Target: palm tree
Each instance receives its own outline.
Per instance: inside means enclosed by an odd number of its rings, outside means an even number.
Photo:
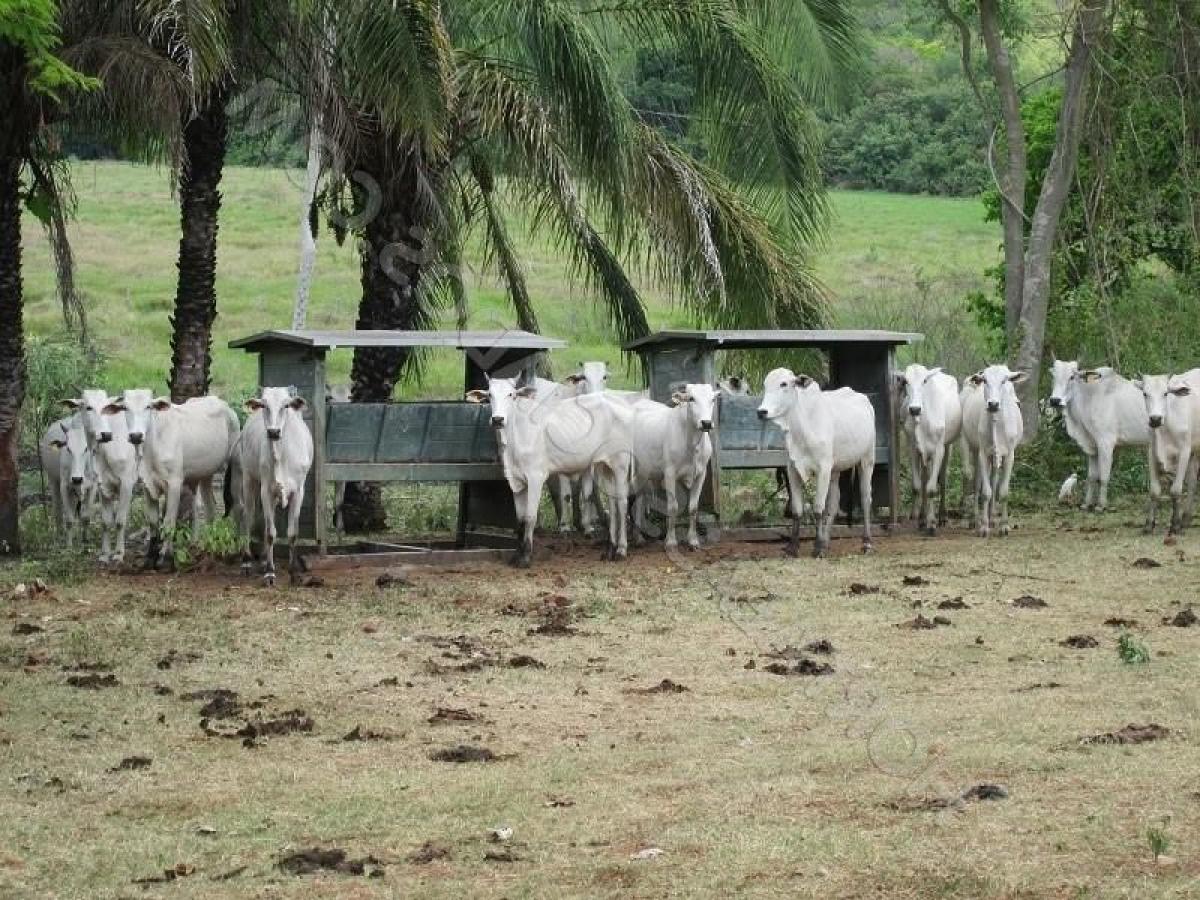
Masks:
[[[61,102],[71,93],[96,87],[95,82],[74,71],[59,58],[60,35],[56,0],[21,0],[0,16],[0,106],[7,111],[0,133],[0,555],[19,554],[19,475],[17,462],[20,416],[26,388],[21,257],[21,213],[26,202],[62,214],[66,171],[55,164],[56,150],[47,123],[57,117]]]
[[[579,277],[601,298],[621,339],[648,332],[644,304],[632,282],[634,272],[665,286],[700,321],[714,325],[770,328],[811,326],[823,320],[823,292],[807,265],[806,250],[821,236],[827,215],[812,105],[834,102],[857,56],[854,22],[843,0],[632,0],[582,5],[571,0],[398,0],[385,4],[360,0],[312,1],[309,55],[330,85],[319,104],[329,143],[340,150],[323,195],[336,227],[349,227],[360,238],[362,291],[357,328],[426,328],[461,291],[454,270],[466,236],[481,229],[489,259],[506,283],[518,324],[537,327],[518,253],[509,238],[505,214],[510,206],[532,211],[535,227],[552,234]],[[623,95],[607,44],[613,42],[668,49],[696,72],[695,128],[704,135],[709,157],[701,163],[649,125]],[[388,400],[404,368],[418,361],[399,350],[357,349],[353,364],[354,400]],[[374,529],[384,525],[377,493],[366,487],[348,493],[348,525]]]

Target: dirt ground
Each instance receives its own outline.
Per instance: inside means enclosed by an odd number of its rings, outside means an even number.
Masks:
[[[1200,895],[1200,760],[1197,745],[1198,627],[1186,613],[1196,598],[1200,538],[1142,537],[1130,516],[1067,514],[1028,521],[1009,538],[984,541],[954,529],[936,539],[880,535],[874,556],[859,556],[857,539],[837,540],[831,560],[785,559],[778,544],[726,544],[672,557],[650,546],[623,565],[601,562],[592,546],[543,541],[531,572],[490,564],[414,570],[379,587],[379,570],[321,574],[320,586],[267,588],[235,574],[99,575],[82,584],[19,591],[0,568],[0,897],[768,897],[1183,897]]]

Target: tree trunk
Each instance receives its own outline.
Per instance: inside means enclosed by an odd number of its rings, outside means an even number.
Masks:
[[[379,187],[381,204],[377,214],[365,225],[361,256],[361,277],[362,291],[356,328],[363,330],[393,329],[412,330],[420,328],[425,320],[418,292],[423,265],[427,255],[426,233],[419,225],[421,218],[417,210],[417,185],[412,173],[380,172],[381,166],[371,173]],[[409,351],[404,348],[356,348],[352,365],[352,399],[357,402],[385,402],[390,400]],[[374,483],[349,483],[343,508],[345,527],[348,532],[380,531],[386,529],[386,517],[379,484]]]
[[[1024,207],[1027,178],[1026,139],[1020,107],[1020,100],[1009,54],[1001,34],[997,0],[979,0],[981,30],[991,71],[999,94],[1005,137],[1007,159],[998,184],[1001,195],[1001,217],[1004,237],[1005,275],[1005,310],[1006,342],[1011,354],[1018,343],[1018,325],[1020,321],[1024,275]]]
[[[21,271],[21,236],[20,159],[13,148],[0,141],[0,556],[19,554],[19,472],[17,459],[20,429],[20,415],[26,388],[23,324],[23,301]]]
[[[184,129],[185,162],[179,185],[182,233],[179,247],[177,291],[172,326],[172,366],[169,386],[175,403],[207,394],[210,383],[212,327],[217,314],[215,285],[218,221],[221,197],[219,187],[225,158],[227,125],[226,98],[224,91],[214,90]]]
[[[1045,330],[1051,286],[1051,267],[1061,216],[1073,183],[1083,127],[1083,111],[1093,44],[1101,38],[1105,19],[1105,3],[1101,0],[1086,0],[1077,15],[1065,72],[1063,101],[1057,125],[1055,147],[1042,183],[1038,201],[1033,214],[1024,264],[1018,345],[1015,349],[1015,366],[1031,376],[1016,388],[1022,407],[1025,440],[1033,439],[1039,422],[1037,399],[1044,346]]]

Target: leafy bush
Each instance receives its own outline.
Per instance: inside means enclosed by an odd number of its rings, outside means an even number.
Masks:
[[[1118,654],[1123,663],[1130,665],[1146,664],[1151,660],[1148,648],[1132,634],[1124,631],[1118,638]]]
[[[103,357],[93,345],[83,346],[76,339],[66,336],[39,337],[29,336],[26,345],[27,382],[26,398],[22,411],[22,451],[36,457],[36,449],[42,434],[50,424],[65,415],[60,400],[78,396],[82,389],[93,386],[99,381],[103,364]]]

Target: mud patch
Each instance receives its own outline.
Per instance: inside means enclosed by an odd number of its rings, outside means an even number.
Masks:
[[[1025,609],[1039,609],[1046,608],[1048,605],[1042,598],[1027,594],[1016,598],[1011,602],[1014,607]]]
[[[91,672],[86,674],[70,675],[66,680],[67,685],[80,689],[97,690],[119,686],[121,682],[111,673],[102,674],[98,672]]]
[[[516,854],[511,849],[504,849],[500,850],[490,850],[485,852],[483,859],[486,862],[513,863],[521,861],[523,858]]]
[[[175,649],[170,649],[167,654],[156,661],[156,667],[161,670],[171,669],[176,663],[193,662],[202,659],[202,654],[192,651],[188,651],[181,653]]]
[[[821,655],[832,655],[835,649],[832,643],[827,639],[818,639],[805,644],[803,649],[808,652]]]
[[[1015,689],[1018,692],[1029,692],[1037,690],[1052,689],[1060,688],[1064,686],[1062,683],[1052,681],[1048,682],[1039,682]]]
[[[383,731],[377,731],[357,725],[353,729],[341,738],[342,742],[389,741],[395,740],[397,736],[389,732]]]
[[[457,724],[479,722],[483,719],[466,709],[438,707],[433,715],[427,719],[428,723],[434,725]]]
[[[920,586],[927,586],[932,582],[920,575],[905,575],[902,579],[903,585],[911,587]]]
[[[531,656],[523,654],[519,654],[510,658],[506,664],[509,668],[522,668],[545,669],[547,664]]]
[[[409,862],[418,865],[425,865],[435,861],[449,858],[451,854],[450,848],[428,841],[407,857]]]
[[[683,685],[666,678],[655,685],[646,688],[636,689],[628,689],[626,693],[643,695],[664,694],[678,694],[688,692],[690,689]]]
[[[528,634],[533,635],[557,637],[562,636],[573,636],[579,634],[578,629],[571,624],[571,614],[566,608],[556,607],[548,611],[543,622],[537,626],[528,630]]]
[[[1070,636],[1059,642],[1061,646],[1076,649],[1092,649],[1099,646],[1097,639],[1089,635],[1083,634],[1079,634]]]
[[[35,624],[22,622],[13,626],[12,633],[15,636],[26,636],[41,633],[45,630],[42,627]]]
[[[876,594],[882,589],[878,586],[856,582],[850,584],[847,591],[848,595],[858,596]]]
[[[1130,724],[1116,731],[1087,736],[1080,739],[1079,743],[1083,745],[1126,745],[1146,743],[1167,738],[1171,733],[1168,728],[1154,723],[1143,725]]]
[[[920,798],[902,798],[898,800],[888,801],[882,805],[886,808],[898,812],[910,813],[934,811],[942,811],[959,807],[961,800],[936,797],[924,797]]]
[[[507,758],[496,754],[488,748],[461,744],[431,753],[429,757],[432,761],[454,763],[492,762]]]
[[[107,770],[111,773],[140,770],[148,768],[152,765],[152,760],[150,757],[134,755],[124,758],[115,766]]]
[[[1182,610],[1172,617],[1165,617],[1162,624],[1178,627],[1193,627],[1200,623],[1200,619],[1191,607]]]
[[[763,667],[763,671],[782,676],[822,676],[834,674],[835,670],[831,664],[819,662],[808,657],[800,659],[793,667],[781,662],[772,663]]]
[[[1133,628],[1138,626],[1138,620],[1120,617],[1111,617],[1104,620],[1103,624],[1107,626],[1126,629]]]
[[[339,848],[311,848],[286,855],[277,862],[277,867],[285,873],[300,876],[326,871],[355,876],[381,877],[384,871],[381,861],[370,855],[357,859],[349,858],[347,852]]]
[[[961,596],[945,600],[936,605],[939,610],[962,610],[971,608],[968,604],[964,602],[963,598]]]
[[[178,863],[172,868],[163,870],[162,874],[133,879],[131,883],[138,885],[162,884],[172,882],[180,878],[189,876],[195,873],[195,867],[184,863]]]
[[[1007,799],[1009,795],[1006,789],[999,785],[988,783],[982,783],[969,789],[962,794],[962,801],[995,801]]]
[[[1141,557],[1132,562],[1132,567],[1138,569],[1150,569],[1162,567],[1162,563],[1147,557]]]
[[[410,584],[411,580],[407,571],[403,570],[389,570],[379,575],[375,581],[376,587],[383,589],[398,586],[406,586]]]
[[[895,627],[904,629],[915,630],[930,630],[939,627],[952,626],[952,621],[943,616],[935,616],[931,619],[919,613],[915,618],[903,623],[898,623]]]

